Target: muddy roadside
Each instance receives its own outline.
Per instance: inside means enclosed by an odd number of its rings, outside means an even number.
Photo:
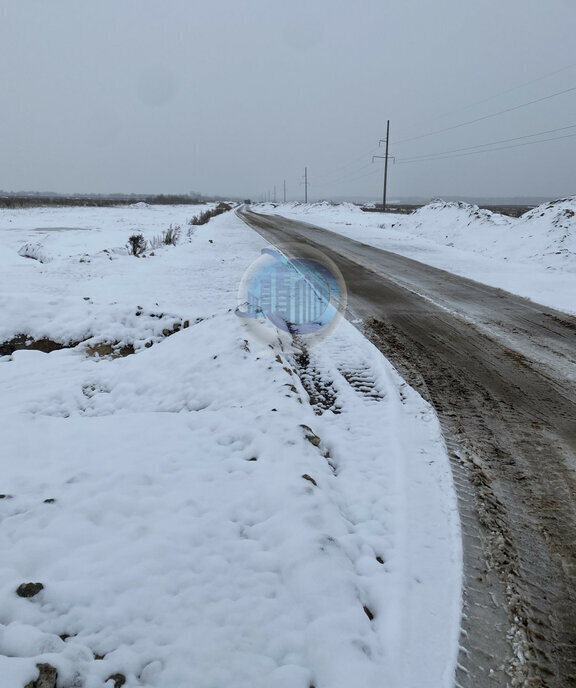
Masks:
[[[271,242],[304,241],[325,252],[340,267],[347,285],[351,315],[362,319],[365,334],[436,409],[444,431],[459,499],[465,550],[464,608],[457,683],[461,687],[512,686],[563,688],[576,685],[576,374],[576,319],[491,288],[370,247],[363,257],[361,245],[329,232],[283,218],[243,213],[244,220]]]

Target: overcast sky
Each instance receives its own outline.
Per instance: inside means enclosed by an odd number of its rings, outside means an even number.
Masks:
[[[576,87],[575,0],[212,0],[203,3],[181,0],[0,0],[0,189],[70,192],[191,192],[259,198],[276,188],[279,200],[286,180],[288,199],[303,197],[303,167],[308,166],[311,198],[381,195],[383,161],[370,162],[391,119],[390,152],[397,161],[389,169],[389,196],[477,196],[538,195],[554,197],[576,193],[576,137],[472,155],[459,149],[576,125],[576,90],[472,124],[401,143],[402,139],[417,137]],[[401,163],[408,159],[447,151],[462,157]],[[576,134],[576,127],[540,136],[546,138]],[[497,145],[514,145],[534,140],[525,138]]]

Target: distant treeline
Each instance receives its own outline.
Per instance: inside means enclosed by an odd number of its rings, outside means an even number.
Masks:
[[[144,202],[148,204],[171,205],[182,204],[195,205],[203,203],[210,199],[205,198],[193,197],[189,195],[168,195],[164,194],[152,195],[131,195],[127,196],[119,195],[72,195],[68,196],[62,195],[40,195],[32,194],[28,195],[6,194],[0,194],[0,208],[16,208],[46,206],[89,206],[96,207],[129,205],[140,202]]]

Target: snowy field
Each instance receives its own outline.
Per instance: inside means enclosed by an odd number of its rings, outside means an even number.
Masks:
[[[452,683],[458,645],[461,593],[461,552],[458,517],[448,461],[435,414],[352,325],[345,322],[305,360],[247,340],[234,311],[239,279],[266,243],[229,212],[188,234],[186,221],[197,207],[154,207],[0,210],[0,346],[19,336],[63,347],[53,351],[21,350],[0,357],[0,687],[23,688],[38,676],[37,664],[49,664],[58,671],[58,688],[143,687],[182,688],[448,688]],[[182,241],[139,258],[126,254],[125,243],[136,230],[150,240],[172,225],[182,226]],[[26,598],[16,593],[22,583],[42,583],[40,591]],[[25,245],[44,262],[18,254]],[[319,388],[324,406],[307,392]]]
[[[256,212],[274,213],[318,225],[367,244],[372,245],[525,297],[536,302],[576,315],[576,195],[540,206],[519,218],[506,217],[468,204],[436,201],[409,215],[364,212],[357,206],[348,203],[333,205],[325,202],[305,205],[297,203],[254,205]]]

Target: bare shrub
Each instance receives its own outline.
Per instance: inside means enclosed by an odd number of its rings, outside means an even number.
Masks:
[[[231,210],[232,206],[221,201],[214,209],[208,210],[203,211],[199,216],[195,216],[188,220],[188,224],[192,226],[197,225],[202,225],[207,223],[210,219],[230,210]]]
[[[174,226],[170,225],[168,229],[162,235],[164,245],[176,245],[180,237],[181,231],[181,227],[178,225]]]
[[[146,251],[147,243],[142,234],[135,234],[130,236],[128,242],[128,250],[131,255],[138,256],[142,255]]]
[[[181,227],[178,225],[174,226],[170,225],[168,229],[161,234],[154,237],[148,242],[148,247],[152,250],[156,250],[165,245],[170,245],[175,246],[179,241],[181,234]]]

